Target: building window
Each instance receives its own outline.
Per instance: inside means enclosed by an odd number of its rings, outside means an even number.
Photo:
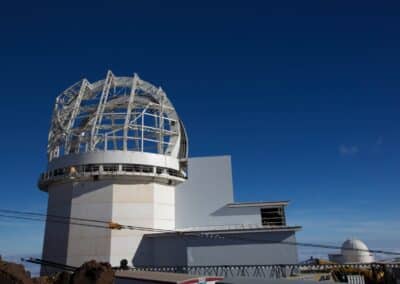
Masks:
[[[261,208],[261,213],[262,225],[265,226],[286,226],[284,207],[282,206],[283,207],[265,208]]]
[[[116,164],[107,164],[103,165],[103,171],[108,172],[114,172],[118,171],[118,165]]]

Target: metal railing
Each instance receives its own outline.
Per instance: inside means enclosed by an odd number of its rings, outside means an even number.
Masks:
[[[60,168],[42,173],[39,178],[39,187],[50,182],[68,179],[89,178],[95,176],[137,176],[137,175],[177,180],[182,181],[186,179],[187,175],[177,170],[173,169],[153,166],[136,164],[92,164],[86,165],[71,166],[63,168]]]
[[[347,268],[360,269],[365,269],[375,271],[382,271],[389,272],[395,278],[400,280],[400,263],[365,263],[363,264],[306,264],[308,265],[301,264],[263,265],[228,265],[206,266],[172,266],[150,267],[138,267],[132,268],[132,270],[143,271],[171,272],[176,273],[185,273],[195,275],[210,275],[221,276],[226,278],[245,277],[254,278],[277,279],[303,276],[314,273],[328,273],[336,269],[343,269]]]

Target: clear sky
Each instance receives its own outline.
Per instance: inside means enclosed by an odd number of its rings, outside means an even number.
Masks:
[[[63,90],[85,76],[91,81],[103,78],[109,68],[117,75],[132,75],[135,71],[144,79],[162,87],[174,104],[184,122],[189,134],[191,156],[231,154],[233,163],[235,195],[237,201],[292,200],[288,210],[288,223],[305,226],[297,238],[301,241],[339,244],[347,237],[359,237],[373,248],[400,248],[399,191],[400,141],[400,3],[392,1],[161,1],[5,1],[0,8],[0,71],[1,121],[0,158],[1,192],[0,207],[45,212],[47,195],[38,190],[36,184],[39,174],[46,168],[46,142],[54,99]],[[0,254],[40,254],[43,235],[43,224],[0,220]]]

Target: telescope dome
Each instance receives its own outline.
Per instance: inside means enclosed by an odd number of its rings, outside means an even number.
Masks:
[[[86,79],[81,80],[68,88],[57,97],[54,107],[48,139],[48,167],[47,172],[43,173],[39,181],[39,187],[44,189],[56,180],[67,180],[71,178],[123,176],[127,177],[138,176],[145,177],[149,180],[162,180],[170,184],[181,182],[187,178],[188,139],[184,126],[174,107],[161,87],[157,87],[141,79],[136,74],[130,77],[119,77],[108,71],[105,79],[91,83]]]
[[[342,245],[341,249],[341,253],[343,257],[345,263],[369,263],[374,261],[373,255],[370,253],[368,248],[366,244],[360,240],[356,239],[347,239]]]
[[[56,98],[48,143],[48,157],[49,161],[65,155],[95,151],[119,150],[157,153],[178,158],[187,158],[187,140],[185,131],[182,123],[172,104],[162,89],[142,80],[136,74],[132,77],[115,77],[110,70],[105,79],[90,84],[85,78],[65,90]]]

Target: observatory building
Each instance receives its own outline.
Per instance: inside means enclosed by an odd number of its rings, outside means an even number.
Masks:
[[[369,250],[365,243],[363,241],[355,239],[349,239],[342,243],[341,250],[341,254],[330,254],[329,259],[330,261],[342,264],[355,263],[371,263],[375,261],[373,254]]]
[[[188,140],[185,128],[174,107],[163,90],[139,78],[136,74],[131,77],[117,77],[109,70],[105,79],[91,83],[84,78],[64,91],[56,98],[48,140],[48,161],[47,170],[41,174],[38,185],[41,190],[48,193],[48,218],[46,224],[42,259],[77,267],[89,259],[108,262],[117,267],[124,258],[133,266],[221,265],[258,264],[289,264],[297,262],[297,248],[293,244],[298,226],[287,226],[285,211],[288,201],[239,203],[234,201],[230,156],[188,158]]]

